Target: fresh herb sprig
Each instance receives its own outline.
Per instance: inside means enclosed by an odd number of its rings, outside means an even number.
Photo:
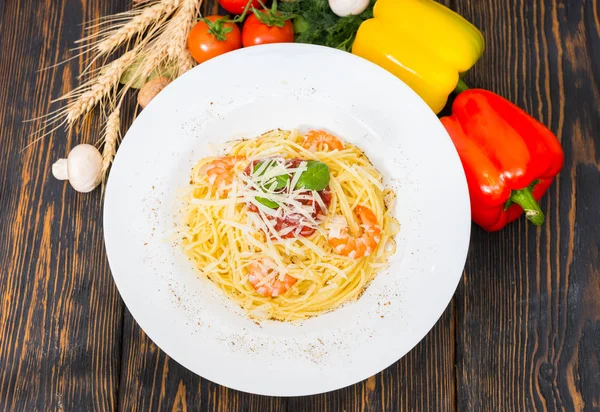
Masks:
[[[306,162],[306,170],[301,173],[295,186],[292,190],[299,189],[305,189],[317,191],[324,190],[328,185],[330,181],[330,169],[326,164],[319,161],[311,160]],[[290,175],[286,174],[282,174],[267,179],[266,182],[261,182],[260,186],[263,191],[271,190],[278,191],[283,190],[291,179]],[[277,161],[273,160],[267,160],[268,163],[265,166],[263,161],[255,165],[252,174],[261,177],[270,169],[277,166]],[[275,209],[279,207],[278,203],[262,197],[256,197],[256,200],[267,207]]]
[[[351,51],[357,30],[362,22],[373,17],[373,7],[376,0],[372,0],[369,6],[361,15],[340,17],[333,13],[330,8],[327,0],[294,0],[296,1],[282,2],[279,6],[279,10],[295,15],[294,22],[294,27],[296,35],[296,42],[315,44],[331,47],[346,51]]]

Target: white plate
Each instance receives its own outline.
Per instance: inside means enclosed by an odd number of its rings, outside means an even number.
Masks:
[[[321,393],[356,383],[391,365],[417,344],[435,324],[449,302],[460,279],[467,252],[470,232],[470,209],[466,181],[457,153],[442,125],[428,107],[409,87],[381,68],[351,54],[328,48],[294,44],[281,44],[242,49],[205,62],[173,82],[145,108],[129,130],[117,154],[107,186],[104,217],[105,242],[112,273],[122,297],[137,322],[156,344],[177,362],[209,380],[242,391],[265,395],[292,396]],[[204,279],[200,279],[192,264],[185,258],[172,232],[179,218],[177,192],[188,184],[190,168],[200,158],[209,155],[209,144],[244,137],[253,137],[277,127],[286,129],[314,127],[325,128],[362,148],[398,195],[394,213],[401,223],[397,253],[392,257],[390,268],[380,273],[359,300],[327,314],[296,324],[266,321],[256,324]]]

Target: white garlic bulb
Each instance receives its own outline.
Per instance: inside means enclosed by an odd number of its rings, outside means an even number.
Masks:
[[[329,0],[329,4],[332,11],[337,15],[341,17],[352,15],[358,15],[365,11],[369,5],[369,0]]]
[[[91,191],[98,186],[101,180],[102,160],[102,156],[96,147],[88,144],[81,144],[74,147],[70,152],[67,159],[60,159],[52,165],[52,173],[54,177],[60,180],[68,180],[73,188],[79,192],[86,193]]]

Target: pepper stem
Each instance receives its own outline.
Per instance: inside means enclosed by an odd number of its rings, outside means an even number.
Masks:
[[[462,78],[460,78],[454,91],[455,94],[458,94],[469,89],[469,86],[464,82]]]
[[[537,226],[541,226],[545,219],[544,215],[539,205],[535,199],[532,193],[532,187],[531,186],[518,190],[513,190],[510,197],[509,202],[515,203],[522,207],[525,213],[525,215],[533,224]]]

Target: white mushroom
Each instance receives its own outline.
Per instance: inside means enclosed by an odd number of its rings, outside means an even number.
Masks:
[[[52,173],[54,177],[60,180],[69,180],[70,184],[76,191],[84,193],[90,192],[100,183],[103,158],[99,151],[94,146],[87,144],[81,144],[74,147],[70,152],[67,159],[60,159],[52,165]]]
[[[332,11],[337,15],[341,17],[352,15],[358,15],[365,11],[369,5],[370,1],[368,0],[329,0],[329,4]]]

